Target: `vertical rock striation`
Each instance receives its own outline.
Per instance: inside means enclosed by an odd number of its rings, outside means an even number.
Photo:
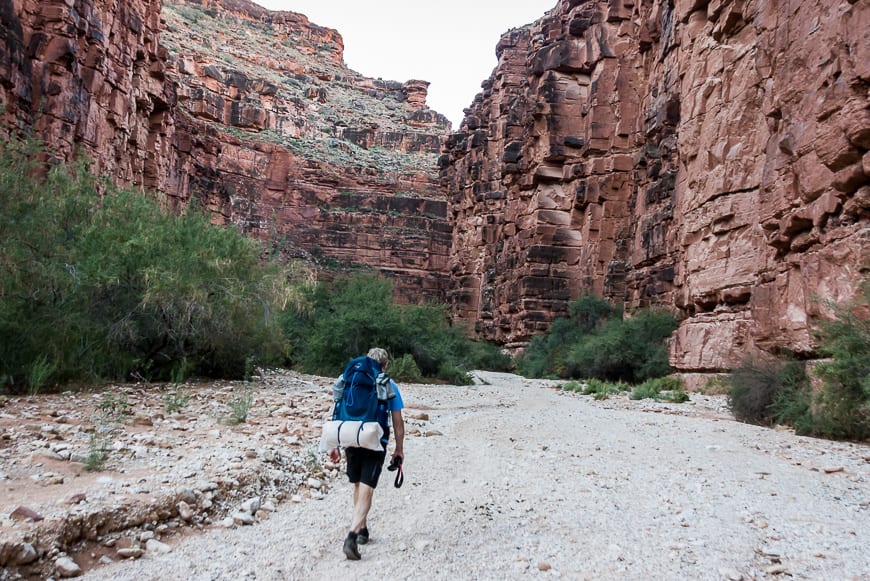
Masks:
[[[587,290],[636,307],[658,304],[673,307],[684,319],[671,346],[672,364],[684,371],[724,370],[737,364],[750,350],[790,350],[809,357],[815,352],[809,320],[824,308],[814,298],[851,299],[868,261],[870,201],[870,111],[868,107],[870,9],[865,2],[794,0],[775,3],[753,0],[560,0],[554,9],[534,24],[505,33],[496,50],[500,62],[467,112],[462,127],[447,140],[440,164],[448,191],[449,217],[453,230],[451,297],[456,317],[474,322],[479,335],[518,347],[565,312],[568,302]]]

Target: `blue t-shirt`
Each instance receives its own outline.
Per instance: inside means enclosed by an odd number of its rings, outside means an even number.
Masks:
[[[404,406],[402,398],[397,384],[391,379],[390,381],[397,397],[388,400],[388,411],[398,411],[402,410]]]
[[[391,379],[391,383],[396,395],[394,398],[388,400],[385,405],[379,406],[377,419],[384,431],[384,435],[381,441],[385,448],[389,440],[390,430],[390,422],[391,412],[402,410],[404,406],[402,398],[397,384]]]

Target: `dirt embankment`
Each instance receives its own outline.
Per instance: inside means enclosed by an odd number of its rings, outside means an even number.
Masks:
[[[259,499],[261,519],[283,502],[298,502],[323,495],[336,471],[320,466],[313,448],[324,412],[331,407],[327,379],[290,373],[269,373],[253,382],[227,382],[179,386],[115,385],[99,391],[48,396],[0,398],[0,484],[3,490],[0,512],[0,579],[21,576],[38,578],[56,573],[76,574],[66,557],[85,570],[114,561],[143,556],[150,540],[152,555],[188,533],[248,521],[241,512],[252,512],[248,500]],[[244,423],[236,421],[247,411]],[[106,460],[98,461],[102,450]]]

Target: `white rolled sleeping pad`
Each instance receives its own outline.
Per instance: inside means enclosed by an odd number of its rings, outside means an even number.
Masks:
[[[323,452],[339,447],[358,447],[378,451],[384,451],[381,441],[384,431],[381,425],[377,422],[371,422],[331,420],[324,424],[319,450]]]

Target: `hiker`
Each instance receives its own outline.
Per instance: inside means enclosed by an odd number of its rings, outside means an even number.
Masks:
[[[379,401],[376,419],[384,431],[381,443],[383,450],[377,451],[359,447],[346,447],[345,451],[349,481],[354,484],[353,501],[353,512],[350,529],[343,545],[343,552],[349,560],[359,560],[361,556],[358,547],[369,542],[369,530],[367,524],[367,516],[371,506],[374,490],[377,486],[386,456],[390,430],[390,419],[394,430],[395,448],[391,457],[390,470],[399,469],[404,458],[403,446],[404,434],[404,423],[402,414],[403,402],[397,386],[394,381],[384,374],[389,362],[389,355],[383,348],[371,348],[366,357],[375,361],[362,360],[368,364],[375,363],[374,368],[382,374],[378,378],[383,388],[395,393],[394,397]],[[350,363],[336,383],[340,390],[351,389],[345,386],[345,381],[349,381]],[[341,458],[340,449],[336,447],[328,451],[329,460],[337,464]],[[342,402],[336,401],[336,415]],[[358,361],[364,358],[359,358],[351,362]]]

